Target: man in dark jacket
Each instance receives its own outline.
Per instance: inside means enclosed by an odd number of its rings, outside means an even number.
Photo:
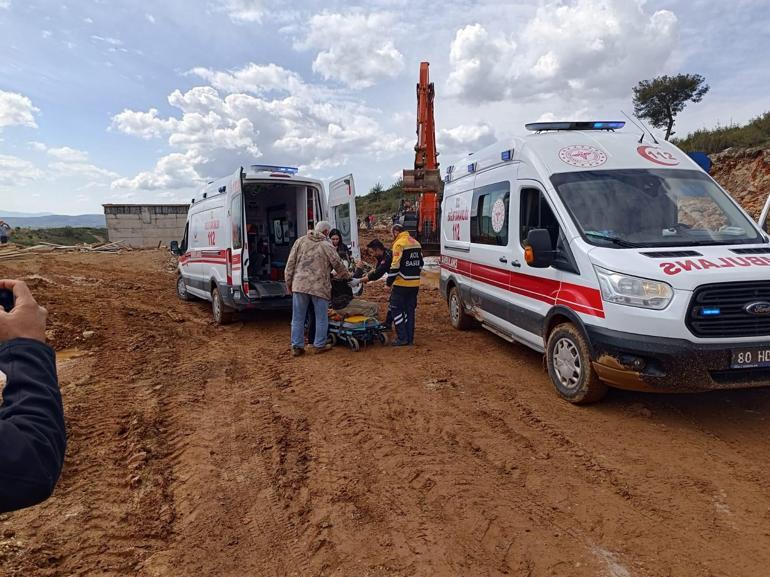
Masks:
[[[15,510],[36,504],[48,498],[53,491],[62,468],[66,443],[66,435],[62,404],[57,378],[54,351],[45,344],[46,311],[37,304],[25,283],[11,280],[0,280],[0,289],[12,290],[16,303],[9,313],[0,308],[0,370],[7,376],[3,394],[3,402],[0,408],[0,512]]]
[[[376,260],[376,266],[374,270],[367,274],[362,276],[363,270],[360,274],[356,273],[354,277],[361,277],[361,282],[366,283],[378,280],[384,276],[389,270],[392,260],[392,251],[384,246],[380,240],[374,239],[367,244],[367,248]],[[392,312],[390,307],[388,307],[385,324],[388,328],[392,328]],[[360,269],[363,268],[363,262],[359,261],[358,265]]]

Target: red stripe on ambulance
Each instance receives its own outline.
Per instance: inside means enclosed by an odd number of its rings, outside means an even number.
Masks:
[[[441,267],[480,282],[555,306],[560,304],[577,312],[601,318],[605,317],[600,290],[589,287],[559,281],[547,278],[534,276],[476,263],[453,257],[442,257]]]

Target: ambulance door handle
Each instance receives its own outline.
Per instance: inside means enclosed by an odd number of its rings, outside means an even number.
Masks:
[[[500,257],[499,260],[499,262],[503,263],[507,263],[508,261],[506,257]]]
[[[511,263],[513,267],[520,268],[521,266],[520,262],[517,260],[515,260]]]

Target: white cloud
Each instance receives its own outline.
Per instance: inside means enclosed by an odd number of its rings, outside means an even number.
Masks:
[[[63,176],[68,176],[79,177],[87,179],[114,179],[120,177],[117,173],[101,168],[93,164],[85,162],[53,162],[48,166],[52,171],[58,175]]]
[[[35,141],[30,141],[29,144],[32,149],[42,152],[44,152],[47,150],[47,146],[44,143]]]
[[[4,127],[18,125],[36,128],[35,113],[40,110],[34,106],[29,98],[20,94],[11,92],[7,92],[0,90],[0,130]]]
[[[159,137],[175,125],[175,119],[164,120],[159,118],[157,109],[153,108],[146,112],[139,112],[126,109],[122,112],[114,116],[112,120],[112,127],[124,133],[147,139]]]
[[[340,81],[352,88],[360,89],[372,86],[380,80],[397,76],[404,68],[404,57],[395,45],[394,40],[390,35],[402,24],[392,13],[376,12],[368,14],[355,13],[343,14],[325,12],[313,16],[308,23],[306,36],[295,43],[297,49],[319,49],[313,64],[313,71],[327,80],[331,79]]]
[[[88,158],[88,152],[83,151],[64,146],[65,147],[53,148],[48,148],[47,153],[57,159],[64,162],[85,162]],[[38,145],[42,143],[35,143]]]
[[[11,6],[11,0],[0,0],[0,9],[9,9]]]
[[[252,63],[238,70],[222,71],[216,71],[200,67],[192,69],[189,73],[208,81],[214,88],[227,92],[247,92],[260,95],[276,92],[295,92],[304,88],[304,83],[299,75],[274,64],[260,65]]]
[[[175,153],[160,158],[152,170],[139,173],[133,178],[123,178],[113,181],[111,185],[113,189],[133,189],[153,191],[157,190],[185,188],[200,183],[202,179],[193,166],[201,162],[201,159],[191,152],[185,154]]]
[[[175,89],[168,97],[169,104],[180,111],[179,116],[159,117],[157,109],[152,108],[145,112],[125,110],[113,117],[112,129],[146,139],[164,137],[173,151],[159,160],[154,168],[132,177],[113,181],[113,188],[133,188],[151,190],[188,187],[210,178],[230,173],[239,165],[246,165],[261,157],[270,162],[298,165],[316,170],[340,165],[356,154],[376,159],[388,158],[407,149],[411,140],[387,133],[372,116],[377,113],[339,93],[304,83],[298,75],[279,66],[250,64],[239,70],[221,71],[196,68],[190,73],[209,80],[214,86],[199,86],[184,92]]]
[[[460,125],[450,129],[441,129],[437,134],[437,147],[442,153],[445,156],[463,155],[483,148],[495,142],[496,141],[495,132],[492,126],[486,123],[481,123],[472,125]]]
[[[122,41],[116,38],[112,37],[105,37],[97,35],[91,35],[91,39],[95,41],[109,45],[113,47],[116,47],[124,45]]]
[[[264,12],[264,2],[261,0],[222,0],[213,8],[217,12],[222,12],[226,13],[233,23],[239,24],[261,23]]]
[[[149,23],[154,24],[156,23],[156,19],[155,18],[152,14],[148,13],[146,13],[145,16],[145,18]]]
[[[43,172],[36,167],[32,162],[13,156],[0,154],[0,185],[5,186],[19,186],[39,179],[43,177]]]
[[[89,17],[87,17],[83,19],[83,22],[89,24],[93,24],[93,19]]]
[[[658,73],[671,55],[676,44],[678,25],[676,15],[664,9],[649,15],[644,9],[645,0],[577,0],[573,3],[549,2],[541,5],[515,38],[478,23],[466,26],[457,31],[450,50],[451,71],[447,81],[449,93],[471,103],[519,98],[523,99],[557,93],[566,96],[590,97],[594,95],[606,98],[626,95],[637,80]]]
[[[52,32],[49,30],[42,30],[41,32],[41,36],[43,39],[47,39],[51,37],[52,36]]]

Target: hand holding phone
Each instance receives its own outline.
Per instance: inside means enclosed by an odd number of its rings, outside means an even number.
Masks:
[[[13,291],[9,289],[0,289],[0,309],[6,312],[9,312],[13,309],[15,300],[13,295]]]
[[[38,305],[26,284],[22,281],[10,280],[0,280],[0,298],[2,302],[0,308],[0,342],[8,341],[18,338],[25,338],[45,342],[46,338],[45,330],[46,326],[47,310]],[[7,296],[8,292],[12,293],[9,300]]]

